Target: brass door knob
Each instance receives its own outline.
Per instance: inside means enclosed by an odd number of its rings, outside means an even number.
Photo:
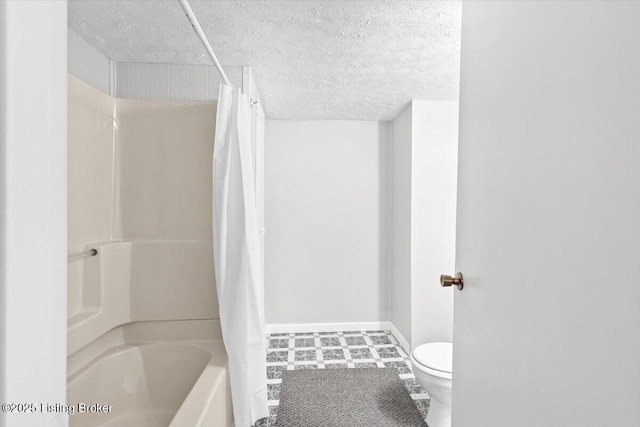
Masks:
[[[463,278],[462,274],[458,272],[454,277],[447,275],[441,275],[440,278],[440,283],[442,287],[448,287],[454,285],[460,290],[464,289],[463,288]]]

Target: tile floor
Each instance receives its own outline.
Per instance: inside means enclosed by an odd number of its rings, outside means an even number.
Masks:
[[[395,368],[421,414],[425,419],[429,406],[428,395],[415,378],[412,372],[410,359],[390,331],[362,331],[348,332],[288,333],[272,334],[268,336],[267,367],[267,376],[270,417],[257,423],[255,427],[275,427],[283,370],[312,369],[359,368],[381,367]]]

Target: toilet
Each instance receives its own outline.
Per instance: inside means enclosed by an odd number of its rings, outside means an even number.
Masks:
[[[452,366],[452,343],[444,342],[434,342],[420,345],[413,350],[411,357],[413,372],[418,381],[428,393],[431,398],[430,405],[426,421],[429,427],[451,427],[451,421]]]

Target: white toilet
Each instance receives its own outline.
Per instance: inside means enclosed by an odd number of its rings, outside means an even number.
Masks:
[[[429,427],[451,427],[451,421],[452,366],[452,343],[444,342],[436,342],[423,344],[415,348],[411,355],[412,366],[414,375],[418,381],[426,390],[431,398],[430,405],[426,421]]]

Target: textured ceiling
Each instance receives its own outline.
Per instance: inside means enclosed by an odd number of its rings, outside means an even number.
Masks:
[[[461,6],[459,2],[406,1],[190,1],[191,5],[222,64],[252,66],[267,116],[274,119],[312,120],[323,119],[390,120],[412,99],[437,100],[454,100],[458,99]],[[69,27],[109,58],[118,61],[193,64],[211,64],[210,60],[176,0],[150,1],[97,1],[69,0]]]

